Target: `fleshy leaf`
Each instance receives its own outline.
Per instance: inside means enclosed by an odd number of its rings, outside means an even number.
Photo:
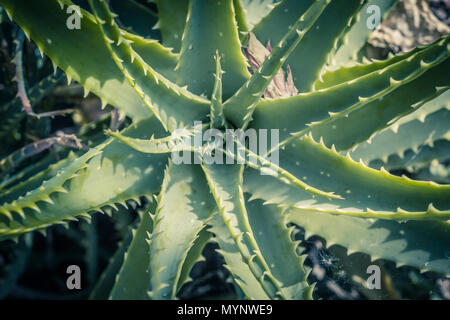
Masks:
[[[87,91],[91,91],[100,97],[103,101],[123,110],[136,120],[142,119],[150,116],[151,114],[117,67],[108,51],[94,18],[86,11],[82,10],[82,26],[80,30],[71,30],[66,27],[67,13],[62,10],[58,1],[46,0],[29,2],[25,0],[2,0],[0,3],[43,52],[49,56],[56,65],[66,72],[67,76],[81,83]],[[159,65],[164,69],[169,69],[167,63],[171,64],[175,62],[170,52],[157,43],[152,42],[135,49],[146,59],[161,61],[165,63],[161,65],[155,64],[154,68],[159,71]],[[72,2],[65,0],[60,2],[64,5],[65,10]],[[77,55],[69,55],[70,52],[77,52]]]
[[[142,214],[141,220],[137,228],[132,230],[132,240],[124,256],[122,265],[116,277],[116,280],[111,292],[109,299],[114,300],[127,300],[131,299],[136,300],[144,300],[148,299],[147,293],[150,282],[150,277],[148,272],[149,258],[149,253],[151,242],[147,242],[148,236],[153,230],[153,219],[150,211],[147,211]]]
[[[183,36],[183,45],[181,49],[180,60],[177,67],[178,73],[178,84],[182,86],[187,85],[188,90],[196,94],[203,94],[210,98],[212,93],[214,82],[210,80],[216,69],[215,55],[218,50],[221,57],[221,66],[225,72],[223,76],[223,94],[225,99],[231,96],[250,76],[245,58],[242,52],[235,16],[233,0],[224,0],[220,1],[190,1],[187,24]]]
[[[338,44],[340,38],[361,8],[363,1],[359,0],[333,0],[312,27],[310,32],[306,34],[301,45],[297,46],[285,63],[290,64],[294,78],[294,83],[300,92],[308,92],[319,75],[321,71],[328,61],[330,53],[334,51]],[[288,29],[306,10],[313,1],[286,0],[281,2],[252,30],[260,41],[265,44],[269,41],[272,43],[277,43]]]
[[[387,128],[371,137],[369,140],[354,147],[350,154],[352,158],[358,161],[360,159],[367,163],[377,159],[387,160],[390,155],[396,154],[403,159],[404,152],[409,149],[418,151],[424,144],[434,148],[434,141],[445,139],[450,140],[450,131],[448,125],[450,122],[450,91],[448,91],[427,103],[414,112],[396,121]]]
[[[400,89],[416,80],[420,80],[431,69],[442,76],[442,69],[447,67],[449,63],[449,36],[438,41],[434,44],[382,69],[347,82],[313,92],[306,93],[293,97],[276,100],[264,100],[258,104],[254,116],[253,128],[280,128],[281,145],[288,142],[296,137],[312,132],[316,138],[316,129],[334,125],[331,123],[341,118],[346,118],[362,109],[370,103],[377,101],[385,102]],[[273,112],[277,112],[280,116],[272,117]],[[361,122],[353,123],[353,126],[360,126]],[[347,138],[346,143],[355,141]],[[427,97],[421,96],[419,101]],[[332,135],[336,136],[334,130]],[[430,95],[434,94],[434,89]]]
[[[238,165],[202,165],[219,210],[223,222],[212,221],[213,227],[212,232],[218,235],[221,252],[224,256],[231,273],[236,275],[238,284],[249,298],[264,298],[265,295],[271,298],[289,299],[306,297],[309,291],[305,284],[306,275],[302,266],[302,261],[296,256],[294,257],[297,268],[297,282],[294,284],[288,274],[279,274],[273,267],[276,259],[272,256],[264,256],[263,252],[267,252],[266,248],[262,249],[267,243],[265,238],[255,232],[255,230],[261,231],[264,227],[260,225],[254,230],[251,223],[258,224],[253,220],[251,220],[246,207],[242,186],[242,179],[243,167]],[[275,217],[270,217],[277,222],[271,226],[277,226],[277,233],[284,233],[284,237],[289,233],[284,230],[283,220]],[[243,279],[249,278],[253,283],[255,278],[258,284],[255,283],[254,287],[250,288],[239,279],[242,274]],[[278,213],[268,210],[266,214],[271,215]],[[229,232],[228,237],[223,234],[224,228]],[[282,243],[279,248],[287,248]],[[236,255],[236,251],[240,252],[240,257]],[[231,237],[232,243],[226,238]],[[286,245],[292,250],[291,244]],[[273,242],[278,237],[274,235]]]
[[[91,7],[95,13],[98,24],[102,31],[103,39],[116,64],[139,96],[161,122],[165,129],[171,132],[176,129],[192,125],[194,121],[204,119],[208,113],[209,109],[209,101],[195,95],[184,89],[177,86],[160,74],[149,65],[143,59],[132,47],[129,40],[125,38],[116,23],[113,15],[104,1],[100,0],[90,1]]]
[[[450,233],[449,224],[445,222],[427,221],[410,221],[403,223],[392,221],[363,219],[351,217],[334,216],[324,213],[310,213],[306,210],[294,209],[288,212],[288,220],[306,229],[308,237],[316,234],[326,239],[328,247],[338,243],[347,248],[348,254],[355,252],[361,252],[369,254],[373,260],[384,259],[395,261],[398,267],[405,265],[413,266],[423,271],[434,271],[448,276],[450,272],[450,262],[448,258],[450,239]]]
[[[252,115],[259,100],[270,83],[291,53],[309,32],[314,24],[331,1],[329,0],[316,0],[298,19],[286,32],[284,36],[275,47],[257,72],[253,73],[250,79],[229,99],[225,102],[224,107],[225,114],[229,117],[232,122],[239,127],[245,129],[252,120]]]
[[[88,213],[100,210],[108,206],[115,206],[115,202],[125,204],[126,200],[133,199],[159,191],[163,170],[167,160],[167,155],[154,155],[150,158],[146,155],[138,152],[134,152],[127,146],[115,141],[107,141],[101,154],[94,157],[87,163],[87,167],[83,169],[56,193],[50,194],[50,199],[43,196],[48,195],[48,190],[40,191],[38,186],[36,192],[42,193],[43,197],[39,197],[36,202],[30,204],[35,210],[24,208],[25,219],[15,216],[13,221],[9,221],[2,218],[0,222],[0,240],[31,231],[45,228],[54,224],[65,224],[69,221],[81,217],[90,217]],[[148,137],[148,128],[154,128],[155,134],[162,134],[163,129],[159,125],[157,120],[153,117],[135,124],[125,131],[127,135],[141,138]],[[27,201],[27,196],[25,195],[22,202]],[[76,160],[68,163],[74,163]],[[40,212],[36,211],[36,207]]]
[[[166,170],[162,188],[157,200],[158,206],[155,215],[153,233],[151,237],[149,274],[150,272],[150,298],[155,299],[175,299],[183,266],[188,254],[199,234],[204,227],[216,208],[214,200],[210,195],[207,184],[200,166],[186,165],[175,165],[170,162]]]
[[[173,48],[176,53],[181,49],[183,31],[185,27],[187,17],[189,2],[188,0],[173,0],[169,1],[165,0],[156,0],[158,11],[158,17],[159,19],[156,26],[161,31],[163,44],[168,47]]]
[[[325,191],[333,191],[343,199],[329,199],[309,194],[280,182],[275,178],[267,176],[262,176],[256,171],[248,170],[245,179],[246,191],[251,192],[254,197],[285,206],[295,206],[305,210],[371,218],[394,219],[402,220],[413,219],[430,219],[445,220],[450,217],[450,185],[439,185],[433,182],[422,182],[392,175],[383,169],[377,170],[367,167],[363,162],[359,163],[354,161],[349,157],[340,155],[336,151],[328,149],[321,143],[317,143],[309,137],[302,137],[285,146],[284,150],[280,150],[280,165],[284,168],[310,185]]]
[[[396,0],[368,0],[361,9],[358,15],[354,17],[354,23],[345,34],[342,38],[341,43],[336,52],[332,55],[330,65],[335,66],[342,66],[357,60],[358,54],[362,48],[363,48],[372,32],[377,27],[376,22],[378,11],[380,15],[380,24],[385,16],[386,17],[390,9],[393,8],[398,1]],[[370,25],[373,29],[369,28]]]

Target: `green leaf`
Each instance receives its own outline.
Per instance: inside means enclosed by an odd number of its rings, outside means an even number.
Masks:
[[[114,12],[120,12],[121,15],[120,20],[121,26],[128,31],[138,34],[141,36],[161,40],[161,33],[156,29],[156,25],[158,18],[158,14],[147,6],[142,4],[137,0],[110,0],[109,2]],[[85,10],[90,11],[88,0],[71,0]]]
[[[287,60],[286,64],[290,65],[293,74],[296,87],[300,92],[307,92],[311,90],[313,83],[319,75],[322,69],[327,63],[330,54],[336,47],[343,32],[347,29],[347,25],[352,21],[361,8],[363,2],[359,0],[332,0],[321,16],[312,27],[310,32],[307,33],[299,46],[295,49]],[[288,29],[306,10],[313,1],[285,0],[278,5],[252,30],[260,41],[264,44],[268,42],[277,43]]]
[[[92,8],[95,13],[98,24],[102,31],[103,39],[116,64],[143,101],[152,111],[162,124],[166,130],[172,131],[178,128],[191,125],[197,120],[203,120],[207,116],[209,109],[209,101],[193,94],[177,86],[164,77],[146,63],[143,59],[132,47],[129,40],[124,37],[117,25],[112,14],[104,1],[94,0],[96,1],[89,0]]]
[[[389,94],[366,104],[360,109],[350,113],[348,117],[338,118],[318,126],[312,129],[313,136],[318,138],[322,136],[327,147],[334,144],[337,150],[349,150],[355,145],[368,139],[375,133],[388,126],[392,121],[410,113],[414,111],[417,106],[440,94],[450,86],[450,79],[446,75],[448,70],[450,70],[450,59],[446,59],[444,62],[426,72],[417,79],[395,90]]]
[[[8,203],[3,203],[0,207],[0,213],[5,216],[10,220],[13,220],[13,213],[18,214],[20,218],[25,219],[24,209],[35,211],[40,217],[41,211],[36,202],[46,202],[52,204],[53,200],[49,197],[53,194],[67,192],[63,185],[70,180],[76,177],[80,171],[87,167],[86,162],[87,162],[94,157],[100,154],[103,146],[92,149],[79,158],[70,163],[56,174],[56,176],[47,181],[45,181],[36,189],[30,191],[16,199]]]
[[[252,120],[252,115],[265,90],[291,53],[309,32],[316,21],[328,5],[331,0],[316,0],[298,19],[287,31],[285,35],[273,50],[261,66],[232,97],[225,102],[224,107],[225,115],[236,125],[240,128],[245,129]]]
[[[141,220],[137,228],[132,230],[132,240],[125,254],[124,253],[123,263],[118,274],[110,295],[108,299],[115,300],[147,300],[148,298],[147,291],[148,293],[150,276],[148,271],[149,259],[149,252],[151,244],[148,240],[148,236],[153,230],[154,224],[150,210],[148,210],[142,214]]]
[[[169,1],[165,0],[155,0],[158,10],[158,15],[159,19],[157,25],[161,32],[163,44],[168,47],[173,48],[176,53],[181,49],[183,31],[185,27],[188,10],[189,0],[173,0]]]
[[[150,298],[155,299],[175,299],[184,263],[198,236],[216,208],[214,200],[210,195],[208,187],[200,166],[188,165],[175,165],[170,162],[166,171],[161,191],[157,199],[158,205],[155,216],[153,233],[151,237],[150,256],[150,263],[149,267],[151,288]]]
[[[131,47],[146,61],[150,61],[153,68],[163,76],[172,81],[176,81],[176,73],[175,68],[178,61],[179,56],[173,53],[166,48],[162,46],[155,40],[145,39],[141,37],[127,32],[122,32],[127,39],[132,41]]]
[[[136,33],[144,37],[148,37],[152,39],[160,39],[160,33],[156,30],[155,26],[158,20],[158,16],[155,12],[144,5],[135,0],[114,0],[110,1],[113,11],[121,13],[120,20],[128,31]]]
[[[244,38],[247,33],[249,29],[247,18],[247,15],[243,6],[242,5],[241,0],[233,0],[233,4],[235,12],[235,17],[241,42],[242,43]]]
[[[192,280],[190,277],[190,273],[192,269],[196,263],[204,260],[202,253],[203,250],[210,240],[212,236],[207,227],[203,228],[198,234],[198,236],[189,250],[186,257],[182,267],[178,282],[177,291],[181,289],[183,285]]]
[[[190,131],[181,129],[177,132],[180,134],[173,134],[167,137],[155,139],[153,136],[149,139],[141,139],[128,137],[116,132],[109,130],[105,133],[112,136],[121,142],[126,144],[136,150],[140,152],[154,154],[171,153],[178,146],[182,143],[185,138],[189,138],[194,134]]]
[[[354,252],[362,252],[370,255],[373,261],[380,259],[386,259],[396,262],[397,267],[407,265],[419,268],[422,272],[433,271],[446,275],[450,275],[450,260],[448,259],[450,243],[450,231],[449,224],[445,222],[425,221],[411,221],[400,223],[393,221],[364,219],[351,217],[335,216],[324,213],[311,213],[306,210],[293,209],[288,212],[288,220],[306,229],[306,238],[312,235],[318,235],[326,239],[328,247],[338,243],[346,248],[349,255]]]
[[[94,18],[86,11],[82,10],[81,30],[69,30],[66,26],[66,22],[69,16],[60,6],[57,1],[49,0],[44,0],[37,2],[31,2],[24,0],[1,0],[0,4],[4,7],[24,31],[58,67],[65,71],[68,77],[81,83],[87,91],[91,91],[100,97],[104,104],[108,103],[124,111],[134,119],[137,120],[149,117],[151,114],[117,67],[108,51]],[[154,68],[159,71],[172,68],[176,62],[173,55],[156,42],[139,42],[136,49],[146,60],[155,60]],[[64,8],[72,4],[69,0],[63,0]],[[165,62],[159,66],[158,61]],[[79,53],[74,56],[73,52]]]
[[[262,200],[255,200],[246,203],[249,222],[255,238],[268,265],[273,275],[282,285],[282,290],[289,299],[312,299],[312,295],[313,286],[309,287],[307,280],[308,273],[303,265],[306,256],[297,256],[297,244],[293,240],[293,229],[287,227],[288,222],[284,214],[281,209],[274,205],[264,205]]]
[[[267,7],[261,6],[261,8],[264,8],[263,13],[259,16],[263,15],[262,19],[251,29],[251,32],[255,34],[259,41],[261,41],[264,45],[269,41],[273,44],[279,42],[289,29],[289,26],[295,23],[299,18],[312,4],[314,0],[301,1],[285,0],[273,4],[272,10],[265,12]],[[241,0],[244,6],[244,2],[249,2],[254,5],[260,1],[245,1]]]
[[[249,30],[250,30],[261,21],[264,17],[268,15],[279,2],[276,0],[238,0],[238,1],[244,12],[246,18],[246,22]]]
[[[401,158],[403,158],[404,152],[409,149],[418,150],[424,145],[434,146],[435,141],[443,139],[450,140],[450,131],[448,125],[450,122],[450,91],[447,91],[419,108],[412,113],[396,121],[387,128],[371,137],[369,141],[364,142],[355,146],[350,154],[353,159],[357,160],[361,159],[367,163],[377,159],[381,159],[387,162],[388,157],[393,154],[397,154]]]
[[[178,69],[178,85],[188,85],[188,90],[196,94],[204,94],[209,98],[213,90],[213,81],[211,81],[216,69],[215,55],[217,51],[221,54],[221,66],[225,72],[223,76],[223,94],[225,99],[231,96],[250,76],[245,58],[242,52],[235,16],[235,11],[232,0],[224,0],[220,1],[190,1],[189,11],[186,29],[183,35],[183,42]]]
[[[235,241],[234,237],[229,232],[228,226],[224,221],[221,215],[218,214],[213,216],[210,222],[211,226],[212,226],[210,230],[215,236],[214,240],[218,243],[220,249],[216,250],[224,257],[226,263],[224,266],[231,274],[235,282],[242,290],[247,298],[253,300],[266,300],[270,299],[266,292],[264,291],[258,278],[254,274],[247,261],[242,255],[238,246]]]
[[[34,209],[24,208],[25,219],[13,215],[14,220],[10,221],[0,218],[0,240],[38,229],[42,229],[54,224],[67,224],[67,220],[73,220],[77,217],[89,217],[88,212],[97,211],[107,206],[115,206],[115,202],[125,204],[126,200],[133,199],[159,191],[163,170],[167,160],[167,155],[148,155],[133,151],[127,146],[115,141],[109,140],[97,148],[103,148],[102,154],[95,156],[87,163],[87,167],[78,172],[76,176],[61,187],[59,183],[62,175],[48,180],[48,185],[56,185],[61,192],[52,193],[47,189],[41,190],[37,187],[32,195],[36,202],[32,202],[26,195],[21,199],[21,203],[29,203]],[[149,129],[153,128],[155,135],[161,135],[163,131],[154,117],[153,117],[134,124],[123,132],[130,136],[143,138],[149,136]],[[83,161],[93,152],[69,163],[70,168]],[[42,201],[47,200],[48,195],[53,204]],[[63,194],[63,189],[69,192]],[[68,170],[64,166],[62,170]],[[40,212],[36,212],[36,206]]]
[[[220,56],[218,52],[216,52],[215,61],[216,59],[216,64],[215,79],[213,91],[211,99],[210,118],[211,128],[222,128],[225,124],[225,119],[223,111],[223,87],[222,76],[224,72],[221,67],[221,60]]]
[[[402,158],[395,154],[389,156],[386,163],[380,159],[374,160],[369,163],[372,168],[379,168],[383,166],[388,170],[405,169],[411,171],[422,168],[430,164],[435,159],[442,161],[450,160],[450,141],[446,140],[438,140],[433,143],[433,147],[427,145],[423,145],[418,148],[418,150],[414,150],[410,149],[405,151]]]
[[[273,256],[266,256],[262,253],[267,253],[267,249],[262,247],[267,245],[266,239],[255,231],[252,226],[259,232],[265,228],[249,218],[249,214],[246,208],[244,196],[242,189],[242,180],[243,166],[235,165],[202,165],[213,195],[219,208],[220,215],[223,220],[223,224],[215,219],[212,220],[213,227],[211,231],[216,234],[223,255],[231,272],[235,277],[237,283],[248,297],[252,299],[257,298],[262,299],[266,296],[273,298],[292,299],[306,296],[306,284],[299,281],[306,280],[306,274],[302,273],[298,274],[296,280],[290,279],[288,274],[279,274],[272,265],[276,263]],[[288,233],[283,226],[283,220],[272,217],[277,222],[270,225],[276,229],[271,232],[275,232],[274,238],[279,238],[281,233],[285,237]],[[295,260],[295,265],[290,266],[297,269],[297,271],[302,271],[302,261],[296,256],[292,256]],[[284,243],[279,239],[280,250],[289,250],[293,248],[290,243]],[[248,286],[247,280],[254,284],[252,288]],[[275,213],[273,212],[266,212],[267,215]],[[224,234],[226,229],[229,234]],[[240,257],[235,253],[240,252]],[[253,280],[256,279],[258,284]]]
[[[374,101],[386,102],[401,88],[424,76],[428,70],[434,70],[436,76],[449,66],[449,38],[448,36],[404,59],[390,65],[381,70],[370,73],[356,79],[327,88],[298,95],[293,97],[275,100],[264,100],[259,103],[256,109],[252,126],[256,128],[280,128],[280,139],[284,140],[281,144],[312,131],[314,136],[321,137],[316,135],[316,130],[320,128],[332,126],[332,122],[338,119],[348,117]],[[364,127],[362,123],[372,121],[374,117],[369,117],[363,122],[353,123],[353,126]],[[336,139],[341,138],[341,134],[337,135],[335,130],[328,134]],[[352,139],[347,137],[346,144],[351,143],[358,138],[354,133]],[[435,81],[430,84],[434,87],[431,95],[435,93]],[[275,111],[279,116],[273,117]],[[427,97],[421,96],[419,101]],[[396,103],[401,100],[397,98]],[[330,141],[325,142],[329,145]]]
[[[305,181],[310,185],[324,191],[333,191],[343,199],[330,199],[309,194],[279,181],[273,177],[260,175],[258,171],[248,170],[245,178],[247,191],[254,197],[285,206],[293,206],[311,211],[357,216],[369,218],[396,219],[400,220],[411,219],[432,219],[445,220],[450,217],[450,186],[427,182],[414,181],[404,177],[398,177],[390,174],[383,169],[377,170],[369,168],[363,163],[354,162],[351,158],[340,155],[336,151],[328,149],[321,143],[317,143],[309,137],[303,137],[292,142],[280,151],[280,166]]]
[[[370,6],[376,6],[381,15],[381,22],[387,15],[391,8],[395,6],[398,1],[396,0],[368,0],[359,13],[353,18],[354,22],[344,35],[341,41],[341,44],[331,58],[330,64],[333,66],[342,66],[356,60],[359,52],[365,45],[370,35],[374,30],[368,29],[368,23],[372,22],[372,17],[374,13]]]
[[[279,166],[275,163],[263,158],[245,147],[238,139],[234,139],[237,146],[237,152],[235,156],[226,150],[222,151],[228,155],[239,163],[245,163],[249,167],[258,170],[261,174],[274,176],[276,178],[280,181],[288,185],[294,186],[313,195],[317,195],[329,198],[340,198],[340,196],[335,195],[334,192],[327,192],[313,187],[297,177],[287,170]],[[244,154],[249,158],[245,160]]]
[[[324,68],[322,75],[314,82],[314,89],[318,90],[327,88],[347,82],[361,77],[372,72],[379,71],[393,64],[407,59],[426,48],[428,46],[420,46],[408,52],[395,55],[390,55],[386,60],[369,60],[364,63],[354,62],[350,65],[337,67],[331,66]]]
[[[13,185],[7,185],[7,187],[0,195],[0,202],[1,204],[12,201],[41,186],[43,182],[52,178],[59,172],[67,166],[69,162],[74,160],[77,158],[73,152],[69,152],[65,159],[49,165],[48,167],[37,167],[40,169],[35,174],[28,177]]]

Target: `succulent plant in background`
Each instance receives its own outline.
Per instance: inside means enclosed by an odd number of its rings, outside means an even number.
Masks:
[[[448,184],[449,130],[450,37],[446,36],[429,45],[377,61],[361,60],[362,50],[371,32],[367,25],[370,6],[375,6],[384,14],[396,3],[392,0],[286,0],[156,1],[151,7],[135,1],[0,0],[0,5],[25,34],[66,75],[100,98],[103,106],[110,104],[132,119],[123,131],[108,130],[104,141],[93,139],[89,131],[84,132],[85,145],[62,143],[66,147],[78,147],[75,153],[66,153],[62,160],[24,166],[14,175],[7,172],[0,186],[0,240],[15,239],[22,235],[82,218],[89,219],[93,213],[122,205],[126,208],[143,200],[146,204],[128,238],[124,240],[91,293],[93,299],[173,299],[190,277],[190,273],[208,243],[215,242],[235,283],[248,299],[312,299],[314,285],[308,281],[309,270],[294,235],[297,226],[304,228],[306,239],[315,234],[325,239],[327,246],[340,245],[347,249],[348,259],[356,252],[366,253],[373,260],[383,259],[445,276],[450,275],[450,188]],[[236,142],[239,151],[246,155],[231,164],[206,163],[177,165],[170,159],[181,137],[176,134],[182,128],[188,137],[196,134],[196,120],[224,134],[231,129],[254,129],[260,140],[273,138],[262,134],[263,130],[279,129],[279,144],[256,155],[248,144]],[[68,10],[73,5],[82,6],[80,29],[67,28]],[[189,150],[193,156],[207,152],[214,141],[208,141]],[[14,116],[17,110],[2,106],[2,122]],[[279,154],[279,163],[268,161],[273,153]],[[215,154],[224,149],[216,144]]]

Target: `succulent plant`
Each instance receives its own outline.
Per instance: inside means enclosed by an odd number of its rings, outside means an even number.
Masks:
[[[89,5],[84,1],[54,0],[0,0],[0,4],[9,16],[54,64],[89,91],[133,120],[122,132],[108,130],[106,139],[46,167],[30,164],[31,175],[10,177],[0,185],[0,239],[4,240],[82,218],[90,219],[92,213],[120,204],[125,207],[144,198],[153,203],[140,216],[140,220],[114,256],[91,294],[91,298],[132,299],[173,299],[187,281],[206,244],[215,241],[234,280],[248,299],[311,299],[314,285],[308,281],[309,270],[294,235],[297,225],[305,229],[307,238],[315,234],[325,239],[328,247],[337,244],[347,248],[347,254],[363,252],[373,260],[382,259],[447,276],[450,272],[450,186],[391,174],[388,170],[412,171],[442,164],[449,160],[449,94],[450,72],[449,35],[431,44],[378,61],[361,59],[362,50],[371,32],[366,24],[369,6],[376,5],[383,14],[395,4],[394,0],[284,0],[156,1],[157,13],[134,1],[89,0]],[[278,143],[270,149],[254,151],[247,142],[233,138],[238,152],[228,152],[222,143],[228,131],[254,129],[259,141],[272,139],[264,130],[279,130]],[[225,164],[196,161],[192,164],[176,164],[171,158],[175,152],[182,152],[198,161],[198,155],[229,155],[235,162]],[[218,134],[195,146],[180,149],[179,142],[198,135],[197,121],[202,123],[201,129],[214,128]],[[81,5],[81,29],[67,29],[68,7]],[[12,112],[2,108],[4,118],[13,116]],[[279,162],[269,161],[275,152],[279,157]]]

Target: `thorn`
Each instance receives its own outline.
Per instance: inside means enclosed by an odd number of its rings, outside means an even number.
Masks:
[[[107,105],[107,101],[105,99],[101,98],[101,108],[102,110],[105,109],[106,105]]]
[[[54,62],[52,62],[53,68],[53,75],[56,75],[58,67]]]
[[[398,132],[399,125],[398,124],[394,124],[390,126],[390,128],[396,135]]]
[[[428,210],[427,211],[431,213],[438,213],[439,211],[438,209],[434,207],[433,203],[430,203],[428,207]]]
[[[42,59],[44,58],[44,53],[41,47],[38,46],[38,50],[40,54]]]
[[[38,232],[44,237],[48,236],[47,235],[47,230],[45,229],[40,229],[36,231]]]
[[[5,13],[6,12],[8,17],[10,21],[13,21],[12,16],[9,10],[5,9]]]

